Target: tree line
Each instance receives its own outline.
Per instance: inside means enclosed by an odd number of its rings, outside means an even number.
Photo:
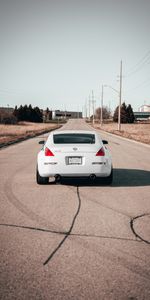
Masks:
[[[20,105],[18,108],[17,105],[13,111],[13,109],[9,110],[8,108],[0,108],[0,123],[3,124],[16,124],[21,121],[32,122],[38,123],[45,122],[50,122],[48,121],[52,120],[52,112],[47,106],[47,110],[43,110],[38,107],[37,106],[33,108],[31,104],[29,105]]]
[[[16,106],[12,114],[7,112],[8,111],[0,110],[0,123],[9,124],[15,124],[18,122],[23,121],[39,123],[44,122],[48,122],[53,119],[52,118],[52,111],[48,108],[44,111],[42,110],[38,107],[37,106],[33,108],[31,104],[29,105],[23,105],[25,106],[20,105],[19,107]],[[121,123],[134,123],[135,119],[134,115],[133,110],[130,104],[126,106],[125,101],[121,106]],[[112,118],[111,110],[107,107],[105,106],[102,108],[103,112],[103,119],[108,119]],[[118,106],[117,106],[113,115],[113,120],[114,122],[118,122]],[[96,119],[100,119],[101,115],[101,107],[100,107],[96,109],[95,113],[95,117]]]
[[[39,123],[43,122],[43,112],[38,108],[40,107],[34,107],[33,109],[31,103],[29,106],[27,105],[22,106],[22,104],[18,109],[17,106],[15,108],[13,114],[16,118],[19,123],[19,121],[23,121]]]
[[[121,123],[134,123],[135,119],[135,117],[133,111],[133,110],[130,104],[128,105],[125,104],[125,101],[121,106],[120,115],[121,119]],[[113,117],[113,121],[116,122],[118,122],[118,114],[119,106],[117,106],[114,113]]]
[[[133,111],[133,110],[130,104],[128,105],[125,104],[125,101],[121,106],[120,113],[121,119],[121,123],[134,123],[135,119],[135,117]],[[109,108],[105,106],[103,106],[102,111],[103,119],[110,119],[112,116],[111,112]],[[118,122],[118,114],[119,106],[117,106],[114,112],[113,116],[113,120],[114,122]],[[101,107],[100,107],[96,109],[95,114],[95,118],[100,120],[101,116]]]

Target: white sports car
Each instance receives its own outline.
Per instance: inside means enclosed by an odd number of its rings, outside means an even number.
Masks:
[[[90,177],[91,179],[100,178],[105,178],[106,184],[111,184],[113,179],[113,174],[112,161],[110,153],[104,144],[108,144],[108,142],[101,139],[99,135],[95,131],[73,130],[58,130],[50,133],[50,134],[45,144],[44,141],[40,141],[39,144],[43,144],[43,148],[41,150],[38,154],[37,165],[37,172],[36,176],[38,184],[44,184],[48,183],[50,177],[54,177],[59,180],[63,177]]]

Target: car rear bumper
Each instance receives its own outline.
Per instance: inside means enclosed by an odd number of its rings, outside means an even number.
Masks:
[[[101,164],[100,164],[88,166],[67,166],[64,168],[59,167],[61,166],[53,165],[41,165],[43,166],[38,165],[38,167],[39,173],[41,177],[54,177],[58,175],[59,175],[62,177],[90,177],[91,175],[92,174],[96,176],[97,177],[106,177],[110,175],[112,167],[107,163],[108,164],[105,163]]]

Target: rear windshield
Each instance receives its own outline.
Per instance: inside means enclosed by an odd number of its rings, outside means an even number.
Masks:
[[[74,134],[71,133],[67,134],[57,134],[53,135],[53,139],[55,144],[94,144],[95,142],[95,135],[93,134],[88,134],[80,133]]]

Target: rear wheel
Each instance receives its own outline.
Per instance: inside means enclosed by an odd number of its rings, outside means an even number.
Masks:
[[[37,167],[36,174],[36,180],[37,184],[42,184],[40,185],[44,184],[47,184],[49,181],[49,177],[41,177],[39,173],[38,169]]]

